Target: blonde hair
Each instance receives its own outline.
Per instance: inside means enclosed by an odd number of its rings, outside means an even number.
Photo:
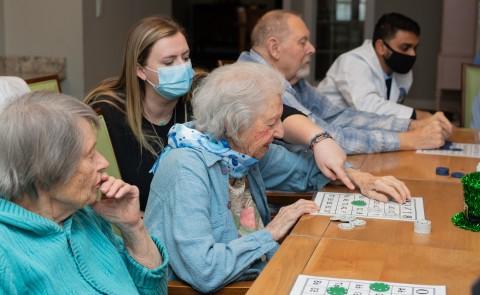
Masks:
[[[144,66],[154,44],[159,40],[163,38],[172,36],[178,33],[184,34],[183,28],[174,21],[168,18],[159,16],[152,16],[140,20],[132,29],[129,33],[124,51],[122,71],[120,77],[116,78],[110,78],[103,81],[85,97],[84,102],[92,106],[96,103],[102,102],[109,103],[121,110],[126,112],[127,122],[139,144],[155,156],[157,153],[148,139],[154,139],[158,141],[159,146],[161,146],[160,138],[145,133],[142,128],[143,109],[145,94],[145,82],[137,76],[137,65]],[[106,97],[112,97],[117,104],[105,98]],[[120,109],[119,104],[124,106],[124,110]]]

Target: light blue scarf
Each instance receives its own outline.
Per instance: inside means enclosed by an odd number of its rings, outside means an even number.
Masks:
[[[149,173],[155,173],[156,170],[160,162],[171,149],[187,147],[202,151],[207,151],[216,155],[222,158],[222,162],[227,165],[230,177],[237,178],[241,178],[246,175],[250,167],[258,162],[258,160],[254,158],[231,149],[229,143],[224,139],[218,140],[211,136],[203,133],[195,129],[191,128],[193,124],[191,122],[183,124],[176,124],[169,130],[168,137],[168,144],[160,156],[158,157]]]

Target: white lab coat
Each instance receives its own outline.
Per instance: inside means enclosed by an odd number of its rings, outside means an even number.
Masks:
[[[404,98],[410,88],[413,81],[413,77],[411,71],[406,74],[393,73],[389,100],[387,100],[387,89],[385,81],[386,75],[382,69],[378,58],[373,48],[372,41],[367,39],[361,46],[343,54],[337,58],[328,71],[326,77],[319,84],[317,88],[321,93],[325,95],[333,102],[339,105],[352,106],[358,110],[376,113],[386,115],[394,115],[401,118],[410,118],[414,110],[410,107],[399,104]]]

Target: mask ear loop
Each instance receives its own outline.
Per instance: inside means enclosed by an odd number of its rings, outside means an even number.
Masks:
[[[148,68],[150,67],[144,66],[143,66],[137,63],[137,66],[143,69],[149,70],[149,71],[157,73],[158,76],[158,71]],[[154,83],[148,80],[147,76],[145,79],[142,79],[143,81],[148,83],[149,84],[154,88],[156,87]]]
[[[394,53],[399,53],[392,48],[390,46],[385,40],[381,39],[383,44],[385,45],[385,48],[386,46],[389,51],[390,49],[390,53],[391,52],[389,56],[393,54]]]

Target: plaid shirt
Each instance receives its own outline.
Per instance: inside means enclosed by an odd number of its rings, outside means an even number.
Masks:
[[[398,133],[408,130],[410,119],[403,119],[390,115],[382,115],[366,112],[358,111],[351,107],[336,105],[330,101],[307,82],[303,79],[293,86],[285,80],[287,85],[286,90],[283,94],[283,100],[285,104],[298,110],[304,113],[323,129],[332,135],[337,143],[344,149],[347,154],[368,153],[391,151],[399,150],[400,146],[399,137]],[[265,60],[257,53],[252,50],[249,52],[243,52],[237,61],[247,61],[267,64]]]

